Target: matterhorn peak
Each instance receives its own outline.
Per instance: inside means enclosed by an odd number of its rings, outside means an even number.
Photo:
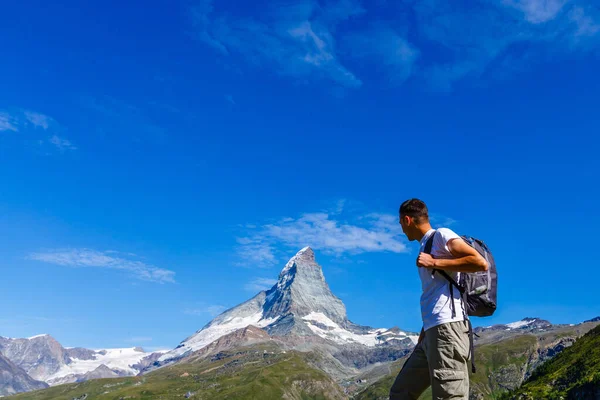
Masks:
[[[277,284],[268,292],[264,308],[264,318],[277,318],[291,314],[301,317],[308,315],[312,312],[324,313],[329,318],[337,323],[344,325],[347,323],[346,310],[341,300],[332,293],[325,280],[321,266],[316,262],[313,250],[309,247],[305,247],[290,259],[280,274]]]
[[[291,258],[286,264],[280,274],[280,277],[288,273],[289,270],[298,265],[314,266],[318,266],[316,263],[314,251],[313,252],[312,248],[307,246],[302,249],[296,253],[296,255]]]
[[[315,260],[315,256],[314,252],[311,247],[307,246],[300,250],[294,257],[296,258],[303,259],[309,261],[313,261]]]
[[[252,326],[258,327],[271,336],[284,337],[295,337],[316,336],[333,343],[371,346],[375,346],[382,342],[392,343],[392,339],[404,343],[402,346],[412,346],[418,337],[407,333],[371,328],[357,325],[348,320],[345,306],[341,300],[332,293],[325,279],[321,266],[317,263],[313,250],[309,247],[304,247],[289,260],[279,275],[277,283],[269,290],[260,292],[255,296],[247,301],[222,313],[194,334],[186,339],[176,348],[162,356],[158,361],[161,365],[172,362],[201,349],[222,337],[238,330]]]

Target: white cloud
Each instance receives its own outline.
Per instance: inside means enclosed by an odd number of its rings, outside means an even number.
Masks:
[[[307,1],[286,5],[282,4],[272,5],[269,9],[261,11],[260,17],[234,17],[223,12],[216,12],[212,0],[202,0],[192,10],[192,18],[197,31],[198,39],[225,55],[240,55],[253,65],[273,67],[281,74],[299,77],[318,76],[328,79],[348,87],[358,87],[363,83],[339,61],[335,49],[335,41],[333,33],[339,23],[364,11],[357,2],[349,0],[333,2],[321,7],[315,2]]]
[[[504,4],[519,10],[523,13],[527,21],[533,24],[545,23],[554,19],[569,0],[503,0]]]
[[[304,214],[296,218],[282,218],[276,223],[266,224],[249,231],[246,237],[238,238],[238,256],[242,261],[243,265],[262,267],[272,266],[279,261],[277,256],[279,245],[296,250],[306,246],[328,253],[340,256],[344,254],[356,254],[370,252],[389,252],[400,253],[409,251],[404,242],[404,236],[399,225],[397,216],[388,214],[372,213],[357,217],[350,221],[341,221],[339,213],[316,212]]]
[[[270,289],[277,283],[277,279],[263,278],[256,278],[244,286],[245,290],[249,291],[254,292],[266,291]]]
[[[49,140],[49,142],[58,148],[58,149],[62,151],[69,150],[75,150],[78,148],[72,144],[69,140],[56,136],[58,135],[53,135]]]
[[[118,256],[116,252],[103,252],[83,248],[85,249],[77,249],[55,250],[44,252],[33,253],[28,256],[29,259],[45,262],[57,265],[73,267],[89,267],[104,268],[122,270],[127,272],[134,277],[141,280],[160,283],[170,283],[174,282],[174,271],[156,267],[145,263],[141,261],[125,258],[125,255]]]
[[[9,113],[1,111],[0,112],[0,131],[11,131],[16,132],[18,131],[17,122],[14,117],[12,117]]]
[[[207,306],[203,306],[195,308],[188,308],[184,310],[184,313],[189,315],[200,316],[207,314],[213,317],[217,316],[227,309],[227,307],[220,305],[209,305]]]
[[[332,91],[361,87],[364,81],[357,74],[367,65],[370,72],[364,77],[377,81],[381,75],[389,84],[400,84],[414,76],[431,84],[437,89],[450,89],[455,81],[465,78],[478,79],[488,73],[505,76],[523,65],[530,66],[545,49],[554,54],[592,50],[596,44],[582,38],[596,36],[600,29],[592,0],[474,0],[468,8],[443,0],[421,0],[398,2],[377,2],[342,0],[323,2],[301,0],[291,3],[274,3],[251,14],[231,13],[212,0],[203,0],[191,11],[198,39],[216,50],[233,62],[241,59],[249,64],[301,79],[326,79],[338,84]]]
[[[573,39],[577,34],[571,15],[574,1],[552,0],[500,0],[493,2],[481,1],[467,13],[448,2],[439,0],[421,0],[414,5],[416,28],[438,51],[435,62],[429,61],[422,65],[418,72],[421,77],[438,89],[450,89],[453,83],[464,78],[477,79],[489,71],[505,77],[508,70],[517,70],[525,66],[529,68],[536,59],[535,54],[551,48],[554,55],[574,51],[585,51],[593,47],[584,47],[582,42],[573,47]],[[513,52],[514,47],[519,47],[519,52]],[[522,44],[528,44],[527,48],[523,48]]]
[[[62,135],[67,130],[52,118],[44,114],[28,110],[17,109],[11,112],[5,111],[0,111],[0,131],[7,130],[22,132],[22,137],[29,140],[33,139],[41,146],[50,144],[62,152],[69,150],[75,150],[78,148],[69,140]],[[45,132],[47,131],[53,135],[46,139],[39,138],[40,133],[38,128]]]
[[[237,251],[238,256],[241,261],[237,264],[241,266],[258,267],[268,267],[278,263],[274,253],[275,250],[272,244],[265,241],[263,236],[259,234],[251,237],[238,238],[237,241],[239,245]]]
[[[376,214],[371,214],[364,221],[366,225],[360,226],[355,224],[342,222],[332,219],[328,213],[307,213],[296,219],[283,220],[276,224],[271,224],[264,226],[266,236],[282,242],[290,246],[297,247],[309,246],[326,251],[338,254],[347,252],[354,253],[390,251],[397,253],[406,252],[406,245],[399,239],[402,233],[395,217],[390,215]],[[390,222],[396,220],[395,225]]]
[[[29,111],[24,111],[24,115],[29,122],[31,123],[36,127],[40,127],[47,131],[48,127],[49,129],[50,123],[54,120],[46,115],[40,113]]]
[[[593,18],[581,7],[574,7],[569,14],[570,20],[575,23],[577,27],[576,36],[579,37],[587,36],[588,37],[594,36],[600,32],[600,23]],[[597,14],[600,15],[600,12]]]

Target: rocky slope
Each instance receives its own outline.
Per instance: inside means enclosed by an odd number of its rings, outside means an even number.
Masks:
[[[24,370],[13,363],[8,359],[0,354],[0,397],[10,395],[17,393],[47,388],[47,384],[43,382],[37,381],[30,377]]]
[[[600,326],[597,326],[575,342],[573,345],[561,352],[549,361],[538,367],[522,386],[504,395],[502,399],[521,399],[525,400],[542,399],[600,399]]]
[[[24,370],[34,379],[43,381],[57,372],[63,367],[68,364],[70,359],[66,350],[55,339],[48,335],[40,335],[26,339],[13,339],[0,337],[0,353]]]

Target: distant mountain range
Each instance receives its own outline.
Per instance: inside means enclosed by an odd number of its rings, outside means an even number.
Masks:
[[[204,399],[255,398],[251,393],[260,393],[263,399],[294,399],[331,398],[384,399],[395,376],[418,338],[417,334],[397,328],[374,328],[356,324],[348,319],[344,303],[332,293],[312,250],[307,247],[298,252],[283,268],[275,285],[267,291],[262,291],[249,300],[222,313],[171,351],[148,354],[137,348],[95,351],[84,349],[65,349],[48,335],[25,339],[0,338],[0,351],[14,367],[0,367],[12,370],[13,382],[29,377],[27,384],[15,384],[1,393],[8,394],[71,382],[85,382],[41,391],[18,396],[24,399],[54,399],[59,393],[67,399],[105,394],[115,397],[152,392],[157,397],[192,397],[201,392]],[[578,338],[600,323],[600,317],[575,325],[555,325],[538,318],[526,318],[513,323],[476,328],[476,357],[479,369],[472,379],[472,399],[491,399],[506,391],[516,389],[541,364],[572,345]],[[115,378],[115,384],[102,383],[97,378]],[[124,380],[118,377],[138,375]]]
[[[4,362],[0,363],[0,376],[7,382],[23,382],[19,384],[8,384],[4,387],[0,386],[0,395],[5,395],[25,391],[33,390],[59,384],[84,381],[88,379],[135,375],[158,359],[163,353],[146,353],[140,348],[93,350],[81,348],[65,348],[50,335],[38,335],[33,337],[20,339],[0,337],[0,354]]]

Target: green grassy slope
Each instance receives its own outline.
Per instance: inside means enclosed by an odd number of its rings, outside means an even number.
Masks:
[[[537,368],[530,378],[518,389],[503,396],[502,399],[594,399],[600,397],[600,325],[576,341],[574,345],[564,350],[555,357]]]
[[[190,363],[183,363],[161,369],[140,377],[95,380],[81,383],[63,385],[39,391],[21,394],[9,398],[13,400],[70,400],[86,395],[88,400],[105,399],[183,399],[188,392],[194,393],[191,399],[256,399],[265,400],[282,398],[304,400],[345,399],[341,388],[324,373],[311,367],[302,353],[294,352],[283,353],[278,349],[267,345],[222,353],[216,358]]]

